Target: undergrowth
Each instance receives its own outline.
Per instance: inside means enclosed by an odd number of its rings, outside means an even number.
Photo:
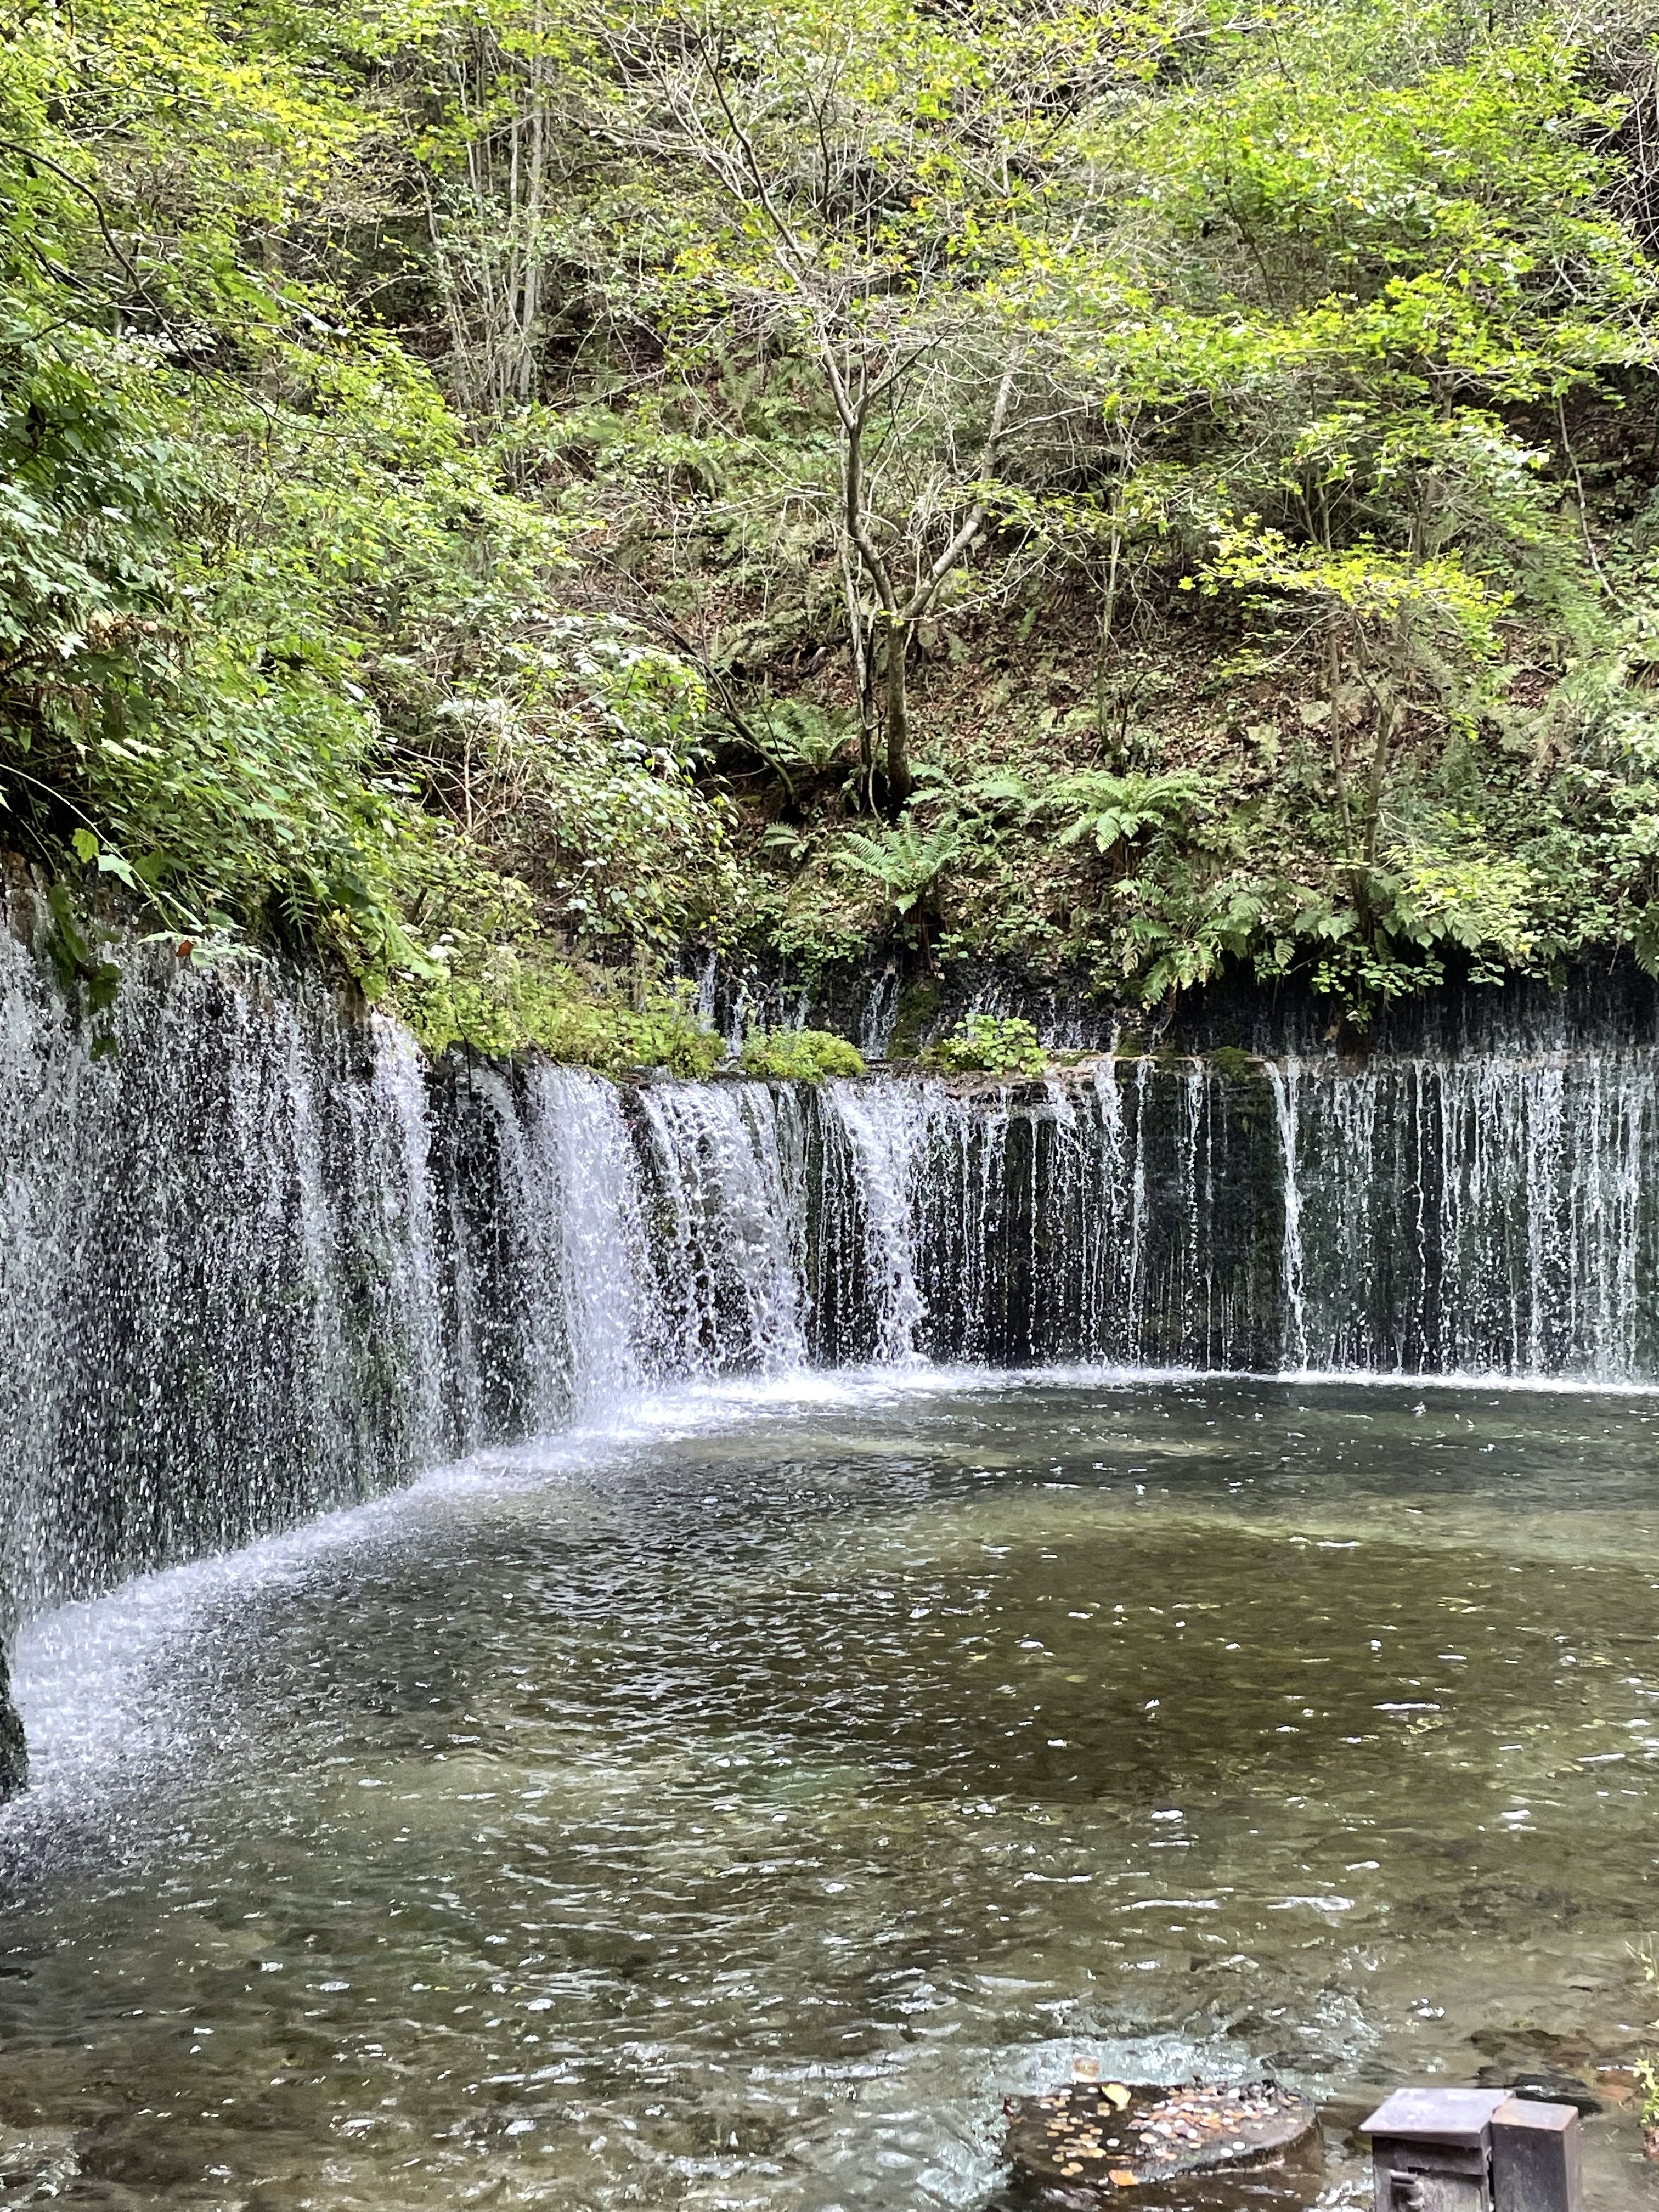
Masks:
[[[0,88],[0,839],[56,878],[68,971],[88,1006],[111,988],[84,922],[114,884],[192,961],[245,947],[301,949],[404,1014],[425,1042],[690,1068],[713,1051],[665,975],[725,947],[816,970],[879,957],[927,977],[967,959],[1075,979],[1103,1002],[1161,1006],[1230,971],[1307,985],[1351,1029],[1399,998],[1625,953],[1659,971],[1659,436],[1650,16],[1630,0],[1515,0],[1482,15],[1425,0],[1316,0],[1267,31],[1206,0],[1146,0],[1126,10],[740,0],[698,40],[657,0],[245,9],[223,0],[92,0],[9,10]]]

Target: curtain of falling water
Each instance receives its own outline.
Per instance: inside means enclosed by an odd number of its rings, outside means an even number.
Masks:
[[[1659,1202],[1651,1048],[1393,1059],[1352,1075],[1314,1060],[1247,1066],[1107,1059],[1063,1079],[962,1092],[919,1079],[775,1087],[730,1081],[624,1087],[548,1066],[425,1065],[398,1030],[349,1013],[312,980],[269,971],[233,981],[132,951],[118,1009],[119,1052],[94,1062],[83,1030],[19,935],[0,929],[0,1622],[147,1567],[244,1540],[490,1443],[607,1413],[672,1381],[849,1362],[1097,1360],[1133,1364],[1567,1372],[1609,1379],[1659,1378],[1654,1305]]]
[[[1284,1264],[1296,1282],[1301,1344],[1310,1367],[1565,1374],[1608,1381],[1659,1378],[1659,1322],[1653,1299],[1659,1248],[1659,1124],[1655,1118],[1659,1054],[1634,1045],[1626,1048],[1469,1054],[1453,1060],[1397,1057],[1347,1076],[1290,1060],[1277,1073],[1291,1166]]]

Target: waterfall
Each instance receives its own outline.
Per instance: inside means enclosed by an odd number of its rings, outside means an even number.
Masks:
[[[548,1197],[556,1221],[567,1405],[570,1414],[589,1419],[625,1403],[649,1379],[660,1352],[640,1176],[616,1087],[584,1072],[541,1066],[532,1073],[529,1094],[538,1142],[552,1165],[554,1181]]]
[[[387,1086],[401,1079],[325,997],[152,969],[122,993],[117,1053],[99,1060],[18,940],[0,931],[0,1030],[5,1075],[0,1091],[0,1471],[4,1583],[9,1609],[71,1594],[204,1545],[226,1544],[383,1485],[434,1444],[429,1335],[423,1345],[421,1293],[404,1266],[405,1215],[418,1212],[407,1143]]]
[[[445,1442],[442,1379],[445,1359],[443,1312],[436,1261],[438,1208],[431,1168],[431,1134],[422,1062],[409,1036],[394,1024],[377,1018],[374,1025],[375,1059],[372,1095],[384,1105],[385,1164],[379,1180],[389,1245],[399,1261],[395,1273],[394,1308],[399,1335],[411,1358],[410,1398],[411,1457],[418,1465],[436,1463]]]
[[[246,1540],[404,1480],[421,1468],[568,1422],[602,1419],[660,1386],[819,1364],[955,1361],[1552,1375],[1659,1382],[1659,1049],[1636,1038],[1377,1054],[1358,1071],[1308,1053],[1279,1060],[1100,1055],[1039,1081],[880,1078],[809,1086],[720,1079],[626,1085],[548,1065],[424,1060],[394,1024],[350,1011],[315,978],[270,967],[199,973],[147,946],[126,949],[114,1054],[100,1057],[29,944],[27,916],[0,933],[0,1623],[147,1568]]]
[[[1127,1348],[1132,1359],[1144,1357],[1146,1346],[1140,1320],[1140,1280],[1146,1242],[1146,1166],[1144,1137],[1148,1120],[1147,1109],[1152,1063],[1144,1057],[1136,1062],[1134,1075],[1134,1132],[1129,1184],[1130,1208],[1127,1235],[1121,1240],[1127,1260]],[[1115,1194],[1108,1188],[1106,1209],[1109,1219],[1115,1212]]]
[[[544,1066],[427,1066],[393,1024],[353,1016],[312,981],[266,972],[201,975],[135,949],[118,1010],[118,1050],[101,1060],[18,933],[0,933],[0,1623],[137,1571],[247,1539],[401,1481],[423,1465],[574,1419],[599,1418],[654,1383],[679,1376],[799,1366],[807,1358],[802,1183],[786,1169],[787,1098],[756,1084],[664,1085],[632,1095],[592,1074]]]
[[[915,1218],[917,1173],[931,1121],[938,1113],[938,1095],[930,1085],[904,1082],[885,1086],[878,1098],[845,1079],[825,1085],[827,1104],[840,1123],[855,1163],[864,1228],[866,1277],[874,1305],[874,1349],[877,1358],[890,1363],[913,1358],[927,1308],[917,1284]]]
[[[1282,1156],[1283,1261],[1282,1283],[1286,1319],[1286,1352],[1292,1364],[1299,1367],[1307,1365],[1307,1340],[1301,1224],[1301,1187],[1298,1153],[1298,1065],[1293,1058],[1279,1066],[1268,1066]]]
[[[1659,1056],[1650,1048],[1471,1053],[1459,1057],[1382,1056],[1358,1073],[1291,1064],[1273,1079],[1279,1106],[1288,1295],[1307,1364],[1323,1368],[1564,1374],[1609,1382],[1659,1379],[1659,1325],[1652,1299],[1659,1267],[1659,1119],[1656,1115]]]
[[[663,1200],[660,1280],[671,1362],[683,1372],[776,1369],[802,1362],[805,1349],[793,1222],[787,1202],[778,1127],[765,1085],[730,1083],[654,1085],[641,1095],[652,1167]]]

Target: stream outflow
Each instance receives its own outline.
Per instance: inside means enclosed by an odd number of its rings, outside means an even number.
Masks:
[[[7,1902],[0,1935],[7,2170],[72,2173],[81,2199],[131,2212],[432,2205],[983,2207],[996,2195],[1000,2094],[1054,2079],[1083,2044],[1134,2079],[1269,2068],[1341,2107],[1396,2081],[1618,2059],[1644,2016],[1627,1946],[1653,1923],[1659,1744],[1651,1462],[1659,1401],[1613,1395],[1219,1378],[1005,1377],[923,1370],[667,1396],[626,1425],[476,1461],[375,1505],[37,1621],[20,1652],[39,1787],[0,1820]],[[1628,2122],[1590,2123],[1591,2204],[1607,2212],[1657,2201]]]

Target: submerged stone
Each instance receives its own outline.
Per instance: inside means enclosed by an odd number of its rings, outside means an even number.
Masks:
[[[1110,2197],[1133,2190],[1145,2204],[1146,2186],[1270,2175],[1283,2181],[1282,2202],[1300,2202],[1323,2170],[1316,2108],[1311,2100],[1268,2081],[1228,2087],[1208,2083],[1172,2087],[1078,2079],[1044,2095],[1006,2098],[1004,2107],[1008,2122],[1006,2149],[1018,2179],[1029,2187],[1066,2199]]]

